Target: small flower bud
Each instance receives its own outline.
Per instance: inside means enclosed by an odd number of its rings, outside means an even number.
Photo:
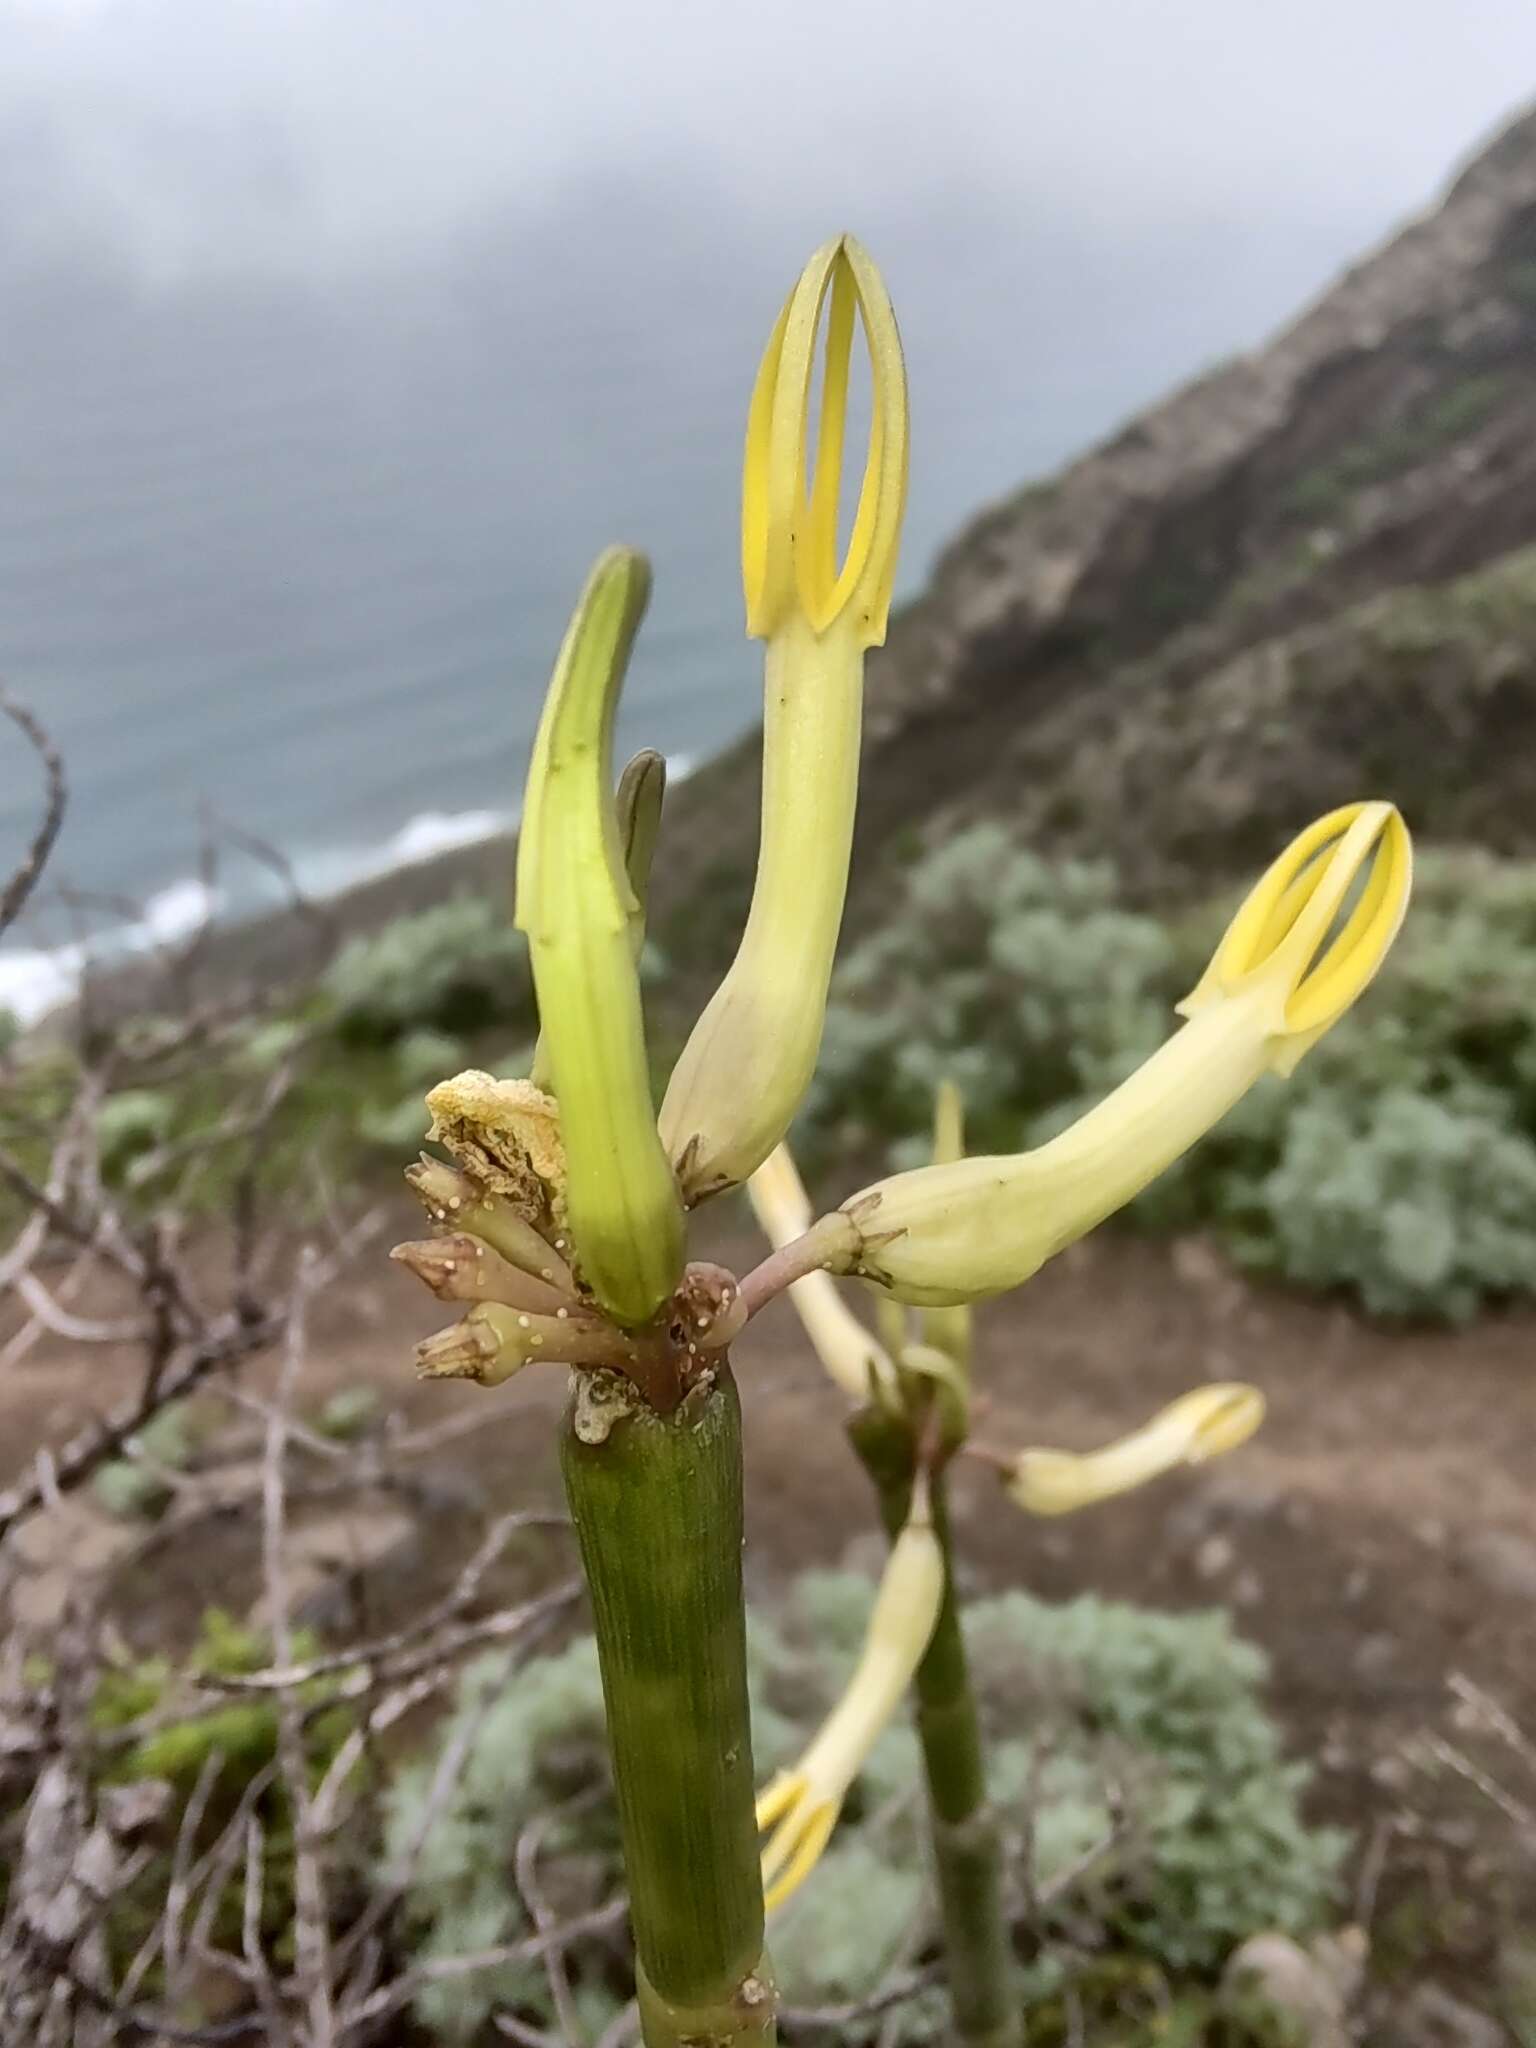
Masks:
[[[418,1371],[423,1378],[468,1378],[488,1387],[500,1384],[534,1361],[585,1367],[621,1367],[625,1364],[623,1335],[594,1317],[537,1315],[492,1302],[480,1302],[458,1323],[421,1341],[417,1347]]]
[[[403,1243],[392,1248],[390,1258],[403,1265],[444,1301],[489,1301],[532,1312],[552,1315],[571,1310],[573,1298],[546,1282],[518,1268],[478,1238],[463,1232],[436,1238]]]
[[[571,1297],[577,1293],[575,1280],[562,1254],[516,1210],[508,1198],[492,1193],[461,1169],[423,1154],[417,1163],[405,1169],[405,1177],[433,1222],[442,1228],[471,1233],[517,1267]]]

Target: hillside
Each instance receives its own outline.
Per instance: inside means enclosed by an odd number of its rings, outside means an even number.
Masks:
[[[1536,715],[1536,531],[1536,109],[1505,130],[1456,179],[1438,205],[1357,266],[1271,343],[1200,378],[1061,473],[982,513],[945,552],[870,664],[866,766],[852,917],[867,922],[887,863],[963,815],[1007,816],[1044,849],[1108,848],[1123,856],[1136,887],[1157,894],[1250,861],[1327,802],[1367,791],[1401,797],[1420,836],[1475,839],[1511,852],[1536,848],[1536,805],[1528,799]],[[664,942],[679,964],[704,967],[745,900],[756,846],[755,733],[678,791],[660,875]]]
[[[1369,791],[1399,798],[1421,840],[1471,841],[1511,855],[1536,850],[1536,107],[1478,154],[1433,208],[1357,266],[1268,345],[1202,376],[1060,473],[984,511],[948,546],[869,664],[865,763],[849,927],[867,928],[890,897],[890,867],[966,819],[1002,817],[1039,851],[1113,853],[1132,892],[1156,902],[1246,871],[1324,805]],[[735,944],[756,863],[759,734],[755,730],[671,792],[651,922],[678,977],[665,998],[685,1020]],[[378,929],[464,889],[504,901],[511,867],[507,842],[497,838],[385,875],[312,912],[300,933],[284,914],[209,933],[197,946],[197,974],[219,985],[304,981],[347,935]],[[115,976],[115,1001],[137,1000],[148,971]]]

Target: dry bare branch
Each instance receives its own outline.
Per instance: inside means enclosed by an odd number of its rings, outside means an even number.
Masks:
[[[0,890],[0,933],[16,921],[40,878],[58,834],[65,811],[67,795],[63,763],[55,745],[35,714],[0,684],[0,712],[18,728],[34,750],[42,766],[45,786],[43,812],[25,853]]]

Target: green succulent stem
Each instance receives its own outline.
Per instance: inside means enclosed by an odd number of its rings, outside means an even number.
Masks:
[[[764,1920],[747,1692],[742,1574],[742,1492],[739,1400],[727,1361],[721,1355],[668,1416],[659,1415],[618,1375],[577,1377],[561,1440],[562,1470],[592,1604],[630,1897],[646,2048],[725,2048],[775,2039],[775,1999],[763,1949]]]
[[[933,1523],[945,1555],[945,1592],[937,1624],[915,1679],[917,1723],[927,1783],[933,1860],[940,1895],[954,2032],[965,2048],[1023,2048],[1023,2007],[1004,1904],[1001,1840],[987,1796],[981,1735],[953,1583],[952,1547],[943,1470],[929,1475]],[[886,1532],[893,1540],[906,1521],[916,1462],[915,1435],[905,1423],[873,1408],[860,1411],[849,1424],[849,1436],[875,1487]]]

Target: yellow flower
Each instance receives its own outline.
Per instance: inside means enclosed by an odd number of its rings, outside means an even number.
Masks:
[[[878,1340],[855,1316],[827,1272],[816,1271],[792,1283],[788,1292],[812,1345],[832,1380],[855,1401],[867,1401],[879,1387],[894,1395],[896,1377],[892,1361]],[[811,1208],[788,1146],[781,1143],[748,1180],[748,1193],[761,1228],[777,1250],[804,1234],[812,1222]]]
[[[603,1308],[620,1324],[646,1321],[676,1286],[683,1268],[683,1214],[675,1179],[656,1134],[636,963],[640,905],[628,875],[610,774],[613,724],[624,671],[649,593],[649,570],[641,555],[614,548],[600,559],[586,585],[559,654],[530,764],[518,857],[516,918],[527,937],[543,1029],[542,1052],[557,1103],[566,1164],[565,1208],[582,1276]]]
[[[1038,1448],[1026,1449],[1014,1460],[1004,1479],[1012,1500],[1029,1513],[1044,1516],[1064,1514],[1133,1489],[1178,1466],[1198,1464],[1239,1447],[1257,1430],[1265,1414],[1264,1395],[1255,1387],[1242,1383],[1216,1383],[1197,1388],[1161,1411],[1137,1431],[1098,1451],[1081,1454]]]
[[[945,1575],[942,1549],[930,1521],[926,1489],[919,1481],[908,1520],[892,1548],[878,1592],[857,1667],[844,1694],[797,1764],[774,1778],[758,1799],[757,1821],[760,1831],[772,1830],[762,1858],[765,1902],[770,1911],[782,1904],[810,1873],[826,1846],[848,1790],[901,1701],[927,1649],[943,1602]]]
[[[932,1306],[981,1300],[1024,1282],[1048,1259],[1129,1201],[1228,1112],[1266,1071],[1286,1074],[1371,982],[1399,928],[1411,887],[1411,848],[1406,826],[1390,803],[1358,803],[1330,813],[1301,834],[1272,865],[1244,902],[1197,986],[1179,1007],[1187,1022],[1137,1072],[1061,1135],[1029,1153],[930,1166],[883,1180],[843,1205],[862,1238],[846,1266],[907,1302]]]
[[[786,1133],[814,1069],[846,889],[857,789],[864,653],[884,640],[906,496],[907,416],[905,373],[895,320],[879,272],[857,242],[844,236],[817,250],[790,296],[767,347],[751,403],[744,465],[742,557],[748,632],[766,640],[761,839],[752,903],[736,960],[701,1017],[675,1068],[660,1115],[662,1137],[690,1202],[747,1179]],[[861,488],[847,552],[839,562],[837,533],[851,356],[856,323],[863,326],[872,372],[872,422]],[[825,308],[826,340],[814,474],[806,477],[817,338]]]

